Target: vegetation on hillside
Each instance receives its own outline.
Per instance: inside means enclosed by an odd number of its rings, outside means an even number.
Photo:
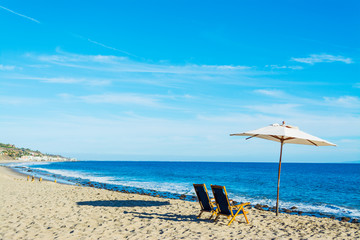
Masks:
[[[14,145],[12,144],[8,144],[0,143],[0,155],[7,156],[14,159],[20,158],[23,156],[30,156],[41,157],[45,156],[56,157],[63,157],[59,155],[45,154],[44,154],[37,150],[32,150],[28,148],[18,148]]]

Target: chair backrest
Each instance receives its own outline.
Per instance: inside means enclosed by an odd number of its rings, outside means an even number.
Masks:
[[[210,204],[210,198],[209,198],[207,190],[205,184],[193,184],[196,194],[202,209],[203,210],[207,211],[211,211],[212,209],[211,205]]]
[[[218,209],[220,214],[231,215],[231,209],[227,194],[225,187],[226,186],[211,185],[212,191],[215,199],[216,205],[217,203]]]

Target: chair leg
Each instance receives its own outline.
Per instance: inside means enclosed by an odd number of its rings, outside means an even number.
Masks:
[[[235,213],[231,219],[228,224],[228,226],[234,221],[236,216],[237,216],[240,211],[241,213],[241,209],[245,215],[245,212],[243,208],[242,207],[238,209],[236,213]]]
[[[227,225],[227,226],[231,226],[230,225],[235,219],[236,215],[234,215],[231,219]]]
[[[212,213],[209,219],[207,220],[211,220],[211,219],[214,215],[215,214],[217,213],[213,212]]]
[[[247,217],[245,211],[243,211],[243,214],[246,220],[247,224],[249,224],[248,218]]]
[[[215,219],[214,218],[214,222],[216,222],[220,216],[221,215],[217,215]]]
[[[200,218],[201,214],[202,216],[203,211],[201,211],[199,215],[198,214],[197,218]]]

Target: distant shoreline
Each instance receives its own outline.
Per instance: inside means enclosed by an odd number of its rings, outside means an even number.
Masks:
[[[24,161],[28,161],[45,162],[50,161],[48,162],[65,161],[77,161],[77,159],[76,158],[72,158],[64,157],[60,155],[56,154],[49,154],[43,153],[37,150],[32,150],[28,148],[21,148],[17,147],[13,144],[8,144],[0,143],[0,161],[3,160]]]

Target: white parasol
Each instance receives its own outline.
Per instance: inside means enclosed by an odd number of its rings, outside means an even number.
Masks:
[[[280,178],[281,166],[282,154],[283,144],[287,143],[294,144],[298,144],[320,146],[336,146],[336,145],[327,141],[311,135],[299,130],[299,128],[288,125],[285,125],[284,121],[282,125],[277,124],[273,124],[269,126],[255,130],[247,132],[242,133],[230,134],[230,136],[250,136],[245,140],[255,137],[261,138],[269,140],[276,141],[281,143],[280,155],[278,175],[277,195],[276,210],[276,215],[278,215],[278,210]]]

